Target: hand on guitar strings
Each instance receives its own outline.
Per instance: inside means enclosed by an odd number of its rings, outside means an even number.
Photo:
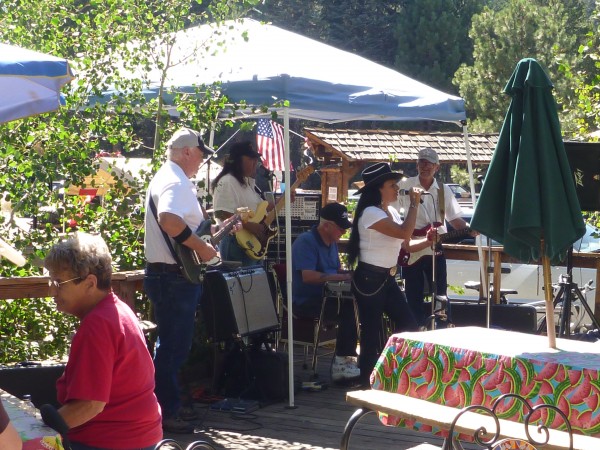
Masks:
[[[437,243],[438,239],[438,228],[436,227],[432,227],[427,230],[427,234],[426,235],[427,241],[434,243],[434,244]]]
[[[253,222],[247,222],[243,224],[243,228],[244,228],[255,236],[258,241],[262,244],[266,243],[267,237],[267,232],[265,224],[261,222],[257,223]]]
[[[199,245],[195,246],[193,249],[201,260],[202,262],[209,261],[219,255],[214,246],[208,242],[206,242],[202,239],[198,238]]]
[[[233,235],[234,234],[243,228],[242,221],[239,215],[233,215],[227,219],[222,222],[221,228],[227,227],[229,224],[233,223],[233,225],[229,234]]]

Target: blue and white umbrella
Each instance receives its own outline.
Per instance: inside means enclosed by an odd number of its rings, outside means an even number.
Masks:
[[[56,110],[64,101],[61,97],[60,91],[61,87],[70,82],[74,77],[68,61],[64,59],[6,44],[0,43],[0,123],[2,123],[21,118]]]

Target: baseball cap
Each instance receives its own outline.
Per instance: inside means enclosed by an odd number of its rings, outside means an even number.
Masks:
[[[230,150],[229,155],[232,160],[242,156],[247,156],[251,158],[261,158],[261,155],[253,149],[253,144],[249,141],[244,141],[238,142],[232,145]]]
[[[184,127],[175,132],[167,144],[169,148],[199,147],[205,155],[209,155],[214,153],[214,151],[207,147],[204,143],[202,139],[200,134],[196,131]]]
[[[439,164],[439,158],[436,152],[436,151],[429,147],[420,150],[418,154],[418,160],[423,159],[435,164]]]
[[[330,203],[321,209],[321,218],[336,223],[340,228],[347,229],[351,227],[352,225],[348,218],[348,214],[347,210],[345,206],[338,203]]]

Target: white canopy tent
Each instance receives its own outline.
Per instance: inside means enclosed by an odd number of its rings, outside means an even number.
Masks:
[[[209,24],[181,31],[171,36],[172,47],[164,46],[165,38],[157,39],[154,56],[164,65],[168,60],[170,65],[164,80],[158,66],[148,74],[142,71],[129,75],[145,80],[145,94],[150,97],[162,95],[163,89],[194,93],[197,86],[219,83],[224,94],[233,102],[245,101],[248,105],[268,107],[259,114],[252,114],[251,117],[270,117],[274,110],[283,117],[285,145],[285,184],[291,186],[290,174],[289,119],[296,118],[331,123],[355,120],[402,121],[432,120],[451,122],[463,127],[466,157],[471,178],[471,191],[475,193],[468,142],[464,102],[461,98],[443,93],[393,70],[358,56],[274,26],[247,19],[239,21],[227,21],[219,25]],[[286,233],[287,290],[288,294],[288,335],[293,339],[292,320],[292,294],[291,235]],[[289,358],[289,405],[294,405],[293,376],[293,349],[290,345]],[[285,228],[291,230],[290,191],[285,190],[286,209]]]

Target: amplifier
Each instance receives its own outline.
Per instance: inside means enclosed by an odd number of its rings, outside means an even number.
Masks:
[[[587,211],[600,211],[600,143],[590,143],[566,141],[564,144],[566,153],[574,179],[577,196],[582,210]]]
[[[275,308],[274,300],[265,270],[258,266],[229,272],[213,271],[207,272],[204,280],[201,307],[207,331],[208,337],[215,341],[225,341],[239,335],[243,337],[259,333],[271,331],[279,328],[279,323]]]
[[[497,305],[492,305],[490,316],[492,326],[498,328],[527,333],[537,333],[537,312],[534,306],[528,305],[499,304]],[[487,305],[483,304],[469,303],[460,303],[451,301],[450,305],[451,319],[453,324],[457,326],[475,326],[486,327],[486,317]]]
[[[279,262],[285,260],[285,249],[286,229],[281,223],[278,235],[272,238],[269,244],[266,255],[267,265],[270,263]],[[315,221],[302,226],[295,226],[292,223],[292,231],[291,235],[293,243],[298,236],[304,232],[309,230],[319,222]]]
[[[316,194],[302,193],[297,191],[294,200],[290,205],[290,209],[292,224],[303,225],[307,222],[310,223],[316,223],[319,219],[322,200],[322,196],[320,193]],[[280,225],[284,226],[285,214],[285,208],[281,208],[278,213],[278,218]],[[282,194],[276,194],[276,201],[281,198]]]

